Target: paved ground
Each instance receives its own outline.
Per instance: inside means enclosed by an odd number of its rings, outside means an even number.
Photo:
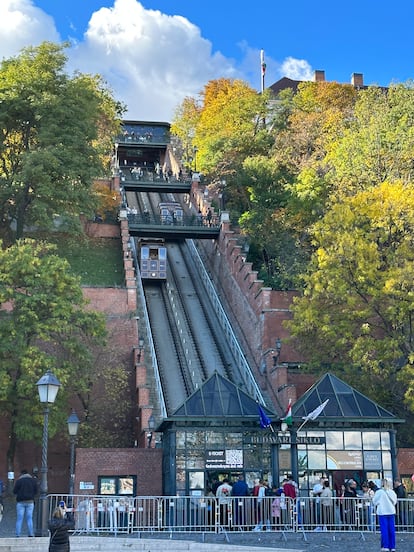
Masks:
[[[283,550],[314,552],[326,551],[369,552],[380,551],[380,534],[363,534],[356,532],[347,532],[334,534],[321,532],[305,533],[292,533],[266,532],[258,533],[246,532],[233,532],[216,534],[193,534],[181,533],[172,535],[173,540],[200,542],[223,545],[223,549],[227,549],[231,552],[232,545],[245,546],[247,550],[257,547],[262,547]],[[5,501],[4,517],[0,525],[0,537],[15,537],[15,503],[12,499]],[[397,535],[397,552],[414,552],[414,533],[402,533]],[[169,533],[141,533],[140,539],[158,539],[166,543],[159,549],[167,552],[169,547],[167,542],[171,542]],[[138,535],[131,535],[127,539],[137,539]],[[107,552],[116,552],[111,545]]]

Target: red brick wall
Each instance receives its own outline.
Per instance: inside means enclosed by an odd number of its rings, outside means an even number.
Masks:
[[[76,453],[75,484],[75,494],[97,494],[98,490],[98,476],[117,476],[128,475],[137,477],[137,496],[157,496],[162,495],[162,449],[145,449],[141,448],[121,449],[107,449],[77,449]],[[79,485],[81,481],[86,482],[91,482],[95,485],[95,490],[83,491],[79,491]]]

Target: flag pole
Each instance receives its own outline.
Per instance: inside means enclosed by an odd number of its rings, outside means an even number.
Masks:
[[[299,427],[297,430],[298,433],[308,421],[307,418]]]
[[[264,52],[263,48],[260,52],[261,73],[261,93],[263,94],[265,86],[265,80],[266,64],[264,60]]]

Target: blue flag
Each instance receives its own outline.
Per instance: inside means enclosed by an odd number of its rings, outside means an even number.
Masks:
[[[266,428],[271,427],[272,422],[265,412],[260,404],[258,404],[259,416],[260,420],[260,424],[261,428],[265,429]]]

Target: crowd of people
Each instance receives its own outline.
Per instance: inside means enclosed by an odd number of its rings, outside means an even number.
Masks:
[[[221,481],[214,480],[208,491],[208,496],[214,496],[218,498],[218,506],[220,513],[220,523],[223,527],[229,524],[230,505],[232,505],[233,525],[250,527],[254,521],[253,531],[270,530],[276,530],[286,524],[291,513],[289,507],[289,499],[295,499],[298,495],[298,487],[291,477],[285,478],[280,486],[269,486],[266,480],[258,478],[254,480],[253,489],[249,488],[241,473],[232,485],[227,477]],[[254,499],[249,504],[245,501],[238,501],[238,498],[245,498],[250,497]],[[271,500],[263,500],[271,496]]]
[[[249,488],[241,474],[233,484],[227,479],[213,482],[208,495],[217,497],[221,525],[225,526],[229,524],[230,503],[232,506],[233,525],[238,526],[249,520],[248,526],[254,531],[273,530],[284,527],[294,513],[300,526],[314,527],[315,531],[332,530],[338,527],[372,531],[379,527],[381,536],[381,546],[383,551],[395,551],[396,526],[406,526],[408,522],[407,517],[407,503],[403,500],[407,498],[407,492],[400,479],[395,479],[393,486],[387,479],[383,479],[380,487],[373,481],[365,481],[358,485],[354,478],[346,479],[340,489],[334,491],[327,476],[320,478],[313,487],[308,502],[295,500],[299,494],[298,485],[289,477],[283,480],[280,486],[276,485],[270,486],[264,479],[256,479],[252,489]],[[239,497],[255,497],[254,501],[237,501]],[[248,504],[255,510],[247,515],[246,508]]]

